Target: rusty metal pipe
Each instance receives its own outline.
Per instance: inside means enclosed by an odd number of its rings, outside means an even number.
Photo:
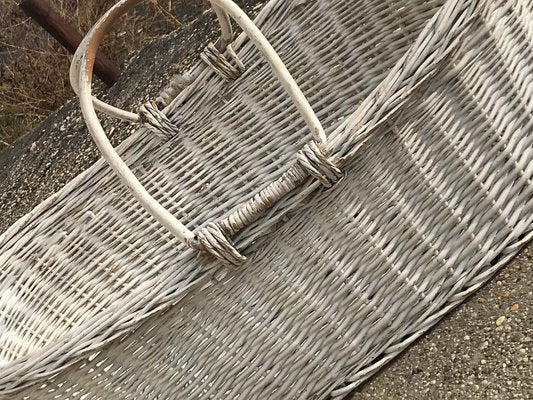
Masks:
[[[74,54],[82,40],[82,36],[72,24],[55,12],[49,3],[45,0],[22,0],[18,5],[24,12],[44,29],[72,54]],[[94,68],[95,74],[109,87],[114,86],[120,75],[120,70],[117,65],[100,52],[97,53]]]

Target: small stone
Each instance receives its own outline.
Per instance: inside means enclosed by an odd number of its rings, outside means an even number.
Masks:
[[[465,335],[464,338],[465,341],[469,341],[470,340],[470,336],[469,335]]]
[[[496,325],[499,326],[500,326],[506,321],[506,317],[504,316],[500,316],[496,321]]]
[[[486,360],[485,359],[481,359],[480,362],[483,366],[484,365],[486,364]]]
[[[518,311],[520,307],[518,303],[513,303],[515,304],[511,305],[510,309],[513,313],[514,312]]]
[[[33,142],[31,145],[30,150],[31,152],[35,152],[37,148],[37,146],[36,142]]]
[[[504,298],[508,298],[510,296],[510,292],[508,290],[504,290],[501,294],[502,297]]]
[[[488,380],[484,380],[480,383],[484,386],[487,386],[489,384]]]
[[[524,348],[522,348],[518,351],[522,354],[526,354],[526,349]]]

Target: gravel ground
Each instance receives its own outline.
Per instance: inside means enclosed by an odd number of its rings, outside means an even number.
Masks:
[[[489,283],[372,379],[353,393],[351,400],[365,399],[533,399],[532,369],[533,309],[533,246],[529,245]],[[0,232],[93,163],[98,155],[81,120],[76,101],[71,101],[36,128],[0,154]],[[105,96],[106,100],[125,108],[130,108],[157,94],[174,73],[187,68],[207,41],[214,37],[212,14],[203,14],[191,24],[143,49],[130,63],[121,80]],[[115,124],[113,139],[116,144],[131,132],[132,126]],[[240,1],[249,11],[260,2],[254,0]],[[104,125],[109,127],[110,121],[104,119]]]
[[[419,340],[399,357],[354,393],[352,400],[373,399],[394,400],[441,399],[491,399],[496,400],[519,399],[533,399],[533,353],[533,248],[531,244],[523,249],[519,255],[496,275],[490,282],[443,320],[429,333]]]

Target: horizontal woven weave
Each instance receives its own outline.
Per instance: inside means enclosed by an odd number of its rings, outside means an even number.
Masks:
[[[218,262],[186,248],[154,221],[119,182],[102,160],[0,236],[0,398],[217,398],[307,398],[342,397],[400,352],[483,283],[531,237],[533,225],[533,133],[533,5],[528,1],[424,1],[270,0],[260,16],[260,28],[275,47],[314,108],[330,139],[331,157],[341,163],[345,177],[327,191],[311,177],[233,239],[249,260],[237,269],[225,270]],[[194,83],[164,111],[177,130],[170,140],[142,128],[121,146],[121,153],[151,194],[191,229],[224,218],[284,173],[311,136],[297,111],[255,48],[244,39],[238,53],[247,71],[234,82],[228,82],[205,65]]]

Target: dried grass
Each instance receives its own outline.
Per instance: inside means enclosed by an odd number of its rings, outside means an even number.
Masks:
[[[19,9],[15,0],[0,0],[0,8],[4,17],[0,22],[0,149],[10,144],[66,101],[73,96],[68,80],[68,70],[71,57],[53,38]],[[123,18],[116,28],[107,36],[102,48],[105,54],[120,65],[133,51],[162,34],[177,28],[185,21],[204,7],[203,1],[171,0],[149,0],[139,6],[127,16]],[[116,0],[49,0],[52,7],[74,25],[80,32],[85,33],[104,12],[113,4]]]

